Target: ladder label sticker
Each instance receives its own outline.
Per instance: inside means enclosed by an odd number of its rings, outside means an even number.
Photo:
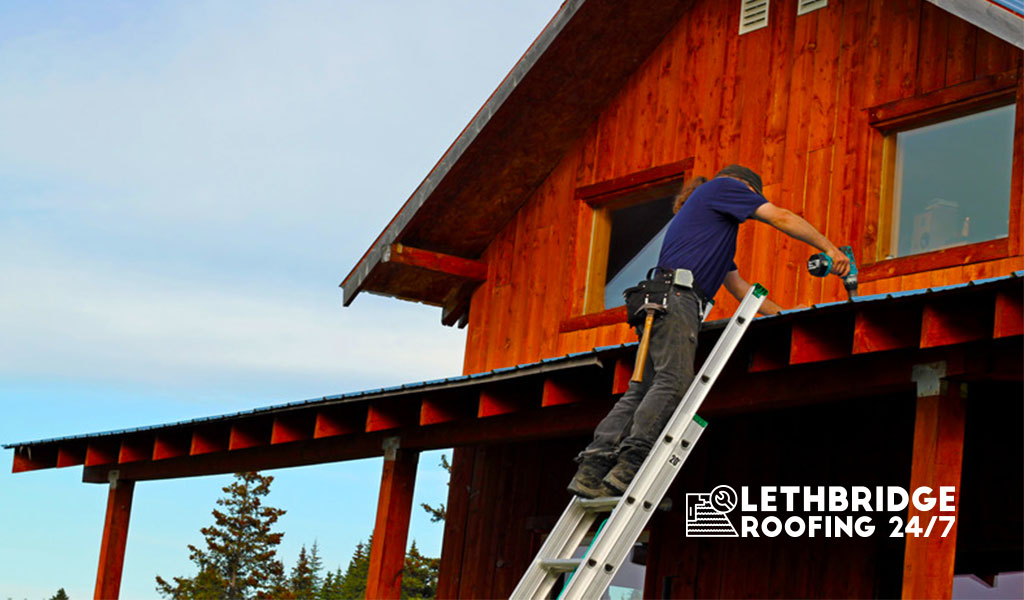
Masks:
[[[682,462],[682,458],[675,454],[672,454],[668,460],[669,464],[673,467],[678,468]]]

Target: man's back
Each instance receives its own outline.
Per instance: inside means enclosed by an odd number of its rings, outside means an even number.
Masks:
[[[732,259],[735,254],[738,225],[751,216],[757,208],[766,202],[762,196],[750,190],[744,182],[728,177],[717,177],[698,187],[688,198],[669,224],[660,254],[658,266],[668,269],[684,268],[693,271],[696,283],[709,298],[714,296],[729,271],[737,269]]]

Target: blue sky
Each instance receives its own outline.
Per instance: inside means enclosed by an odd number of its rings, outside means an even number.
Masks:
[[[558,0],[435,2],[5,2],[0,8],[0,407],[0,443],[158,423],[460,373],[465,332],[440,326],[438,309],[365,295],[343,310],[337,285],[555,12]],[[92,597],[106,489],[80,483],[80,467],[11,476],[8,450],[0,458],[0,598],[46,598],[63,586],[74,599]],[[281,555],[291,565],[301,544],[318,540],[327,567],[345,566],[355,544],[372,530],[380,459],[275,471],[271,502],[287,510]],[[195,543],[228,476],[141,483],[136,489],[121,598],[155,598],[153,577],[190,574],[186,544]],[[417,501],[443,502],[446,477],[432,452],[421,457]],[[438,555],[442,529],[416,509],[411,534],[426,553]]]

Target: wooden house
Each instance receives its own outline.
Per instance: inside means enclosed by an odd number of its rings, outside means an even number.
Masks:
[[[646,597],[951,597],[955,575],[991,580],[998,574],[1023,570],[1022,324],[1024,156],[1024,10],[1012,2],[898,0],[568,0],[341,285],[346,306],[362,291],[437,305],[444,324],[466,326],[465,376],[129,432],[13,444],[16,471],[84,464],[85,481],[112,484],[96,596],[116,596],[133,485],[135,481],[298,465],[385,454],[370,577],[369,597],[397,597],[418,450],[455,446],[438,597],[507,597],[564,505],[572,460],[630,377],[635,340],[617,293],[650,265],[673,193],[686,180],[737,162],[761,172],[766,199],[802,215],[836,243],[852,245],[860,268],[859,301],[850,302],[838,278],[811,278],[803,265],[812,249],[762,224],[741,226],[736,261],[745,279],[762,283],[776,302],[794,311],[756,320],[701,412],[711,424],[671,491],[675,508],[656,514],[635,550],[617,593],[631,587]],[[955,486],[955,519],[947,535],[890,535],[890,518],[929,517],[918,509],[877,516],[874,536],[699,539],[686,536],[686,496],[719,486]],[[698,343],[705,355],[737,303],[722,292]]]

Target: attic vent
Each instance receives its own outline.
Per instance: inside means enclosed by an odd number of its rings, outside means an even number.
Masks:
[[[814,11],[815,10],[826,7],[829,1],[825,0],[798,0],[797,15],[803,15]]]
[[[768,23],[769,0],[741,0],[741,10],[739,30],[739,34],[741,35],[766,27]]]

